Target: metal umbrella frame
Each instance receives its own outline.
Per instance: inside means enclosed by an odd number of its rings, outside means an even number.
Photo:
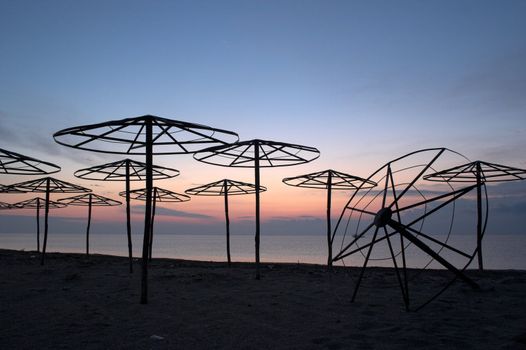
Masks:
[[[194,158],[199,161],[209,164],[231,167],[254,168],[255,176],[256,227],[255,242],[256,279],[260,280],[260,254],[259,250],[260,242],[260,168],[271,167],[289,166],[307,163],[318,158],[321,153],[316,148],[294,144],[266,140],[254,139],[222,146],[212,147],[194,154]]]
[[[45,255],[47,243],[48,229],[48,222],[50,197],[50,193],[85,193],[90,192],[93,190],[67,182],[51,177],[45,177],[39,179],[22,182],[11,185],[17,189],[28,192],[41,193],[45,193],[45,213],[44,236],[41,258],[41,265],[44,265]]]
[[[13,209],[13,205],[9,203],[4,202],[0,202],[0,210],[4,210]]]
[[[0,174],[27,175],[42,175],[55,173],[61,171],[60,167],[52,163],[47,162],[30,157],[14,152],[3,149],[0,148]]]
[[[228,195],[238,195],[251,194],[256,192],[256,186],[253,184],[243,182],[229,179],[223,179],[218,181],[195,187],[185,190],[185,193],[198,196],[224,196],[224,204],[226,228],[226,245],[228,266],[231,266],[230,242],[230,231],[229,208]],[[265,186],[260,186],[259,191],[263,192],[267,190]]]
[[[14,185],[0,185],[0,193],[9,194],[19,194],[26,193],[26,191],[21,190],[14,187],[12,186]]]
[[[129,159],[122,160],[77,170],[74,175],[79,178],[88,180],[107,181],[125,181],[127,234],[129,262],[129,272],[133,273],[133,253],[131,233],[131,223],[130,200],[130,181],[143,181],[146,179],[147,167],[145,163]],[[152,176],[153,180],[166,179],[176,177],[181,173],[178,170],[156,165],[152,165]]]
[[[205,147],[215,146],[237,141],[239,137],[236,133],[203,125],[168,119],[150,115],[145,115],[138,117],[118,120],[69,128],[56,132],[53,136],[57,143],[73,148],[112,154],[145,155],[146,171],[145,186],[147,190],[142,257],[141,286],[141,303],[146,305],[148,292],[147,277],[148,273],[149,233],[150,228],[153,179],[153,155],[189,154],[198,151]]]
[[[282,182],[290,186],[317,189],[323,189],[327,190],[327,206],[326,215],[327,233],[328,255],[327,264],[329,268],[332,266],[332,252],[333,240],[331,226],[331,212],[332,190],[357,190],[358,188],[365,189],[371,188],[377,186],[376,182],[352,175],[330,169],[326,170],[292,177],[283,178]]]
[[[36,216],[37,238],[37,252],[40,252],[40,209],[45,207],[45,202],[46,202],[45,198],[35,197],[30,199],[19,202],[12,204],[12,207],[18,209],[36,209]],[[48,209],[53,209],[64,208],[68,205],[54,201],[49,201],[48,205]]]
[[[487,192],[485,190],[486,204],[486,218],[483,224],[482,211],[482,187],[489,182],[508,182],[526,179],[526,170],[498,164],[490,163],[478,160],[473,162],[443,170],[424,176],[425,180],[450,183],[455,182],[472,183],[476,183],[477,199],[477,247],[478,267],[481,272],[483,269],[482,243],[487,225],[488,213],[489,210]]]
[[[448,283],[444,283],[437,292],[415,309],[421,309],[444,292],[456,279],[460,279],[474,289],[479,289],[479,285],[463,272],[474,259],[476,251],[468,252],[454,247],[448,242],[453,229],[456,200],[473,190],[477,185],[454,188],[448,183],[448,189],[443,191],[432,190],[424,191],[418,187],[425,184],[424,176],[444,167],[444,163],[450,164],[453,158],[467,159],[460,154],[445,148],[430,148],[412,152],[388,162],[366,178],[376,182],[380,185],[365,191],[355,191],[343,209],[332,235],[341,234],[342,242],[340,252],[332,259],[335,262],[357,253],[363,254],[364,260],[351,300],[354,301],[361,284],[368,262],[373,259],[371,254],[374,247],[382,244],[390,257],[375,260],[392,260],[398,283],[400,287],[406,310],[410,309],[409,281],[413,279],[434,261],[451,272],[454,276]],[[407,259],[423,254],[430,259],[421,269],[411,271],[412,278],[409,278]],[[436,223],[443,225],[446,235],[437,235]],[[443,214],[447,214],[451,209],[451,222],[444,222]],[[410,246],[415,249],[416,255],[406,254]],[[355,234],[350,235],[352,226],[356,228]],[[431,290],[427,288],[424,294],[430,295]],[[424,193],[429,193],[427,199]]]
[[[25,191],[19,190],[9,185],[1,185],[0,183],[0,193],[26,193]]]
[[[86,254],[89,258],[89,237],[91,221],[92,213],[92,206],[117,206],[123,204],[119,201],[117,201],[110,198],[95,194],[91,193],[83,194],[71,197],[63,198],[59,199],[58,202],[66,204],[69,206],[88,206],[88,218],[86,232]]]
[[[176,203],[190,201],[191,198],[187,195],[178,193],[154,186],[152,189],[153,191],[152,218],[151,216],[150,236],[148,257],[151,262],[152,257],[153,237],[153,232],[154,222],[156,211],[156,202],[169,202]],[[127,196],[131,196],[132,199],[146,201],[147,197],[147,192],[145,188],[141,189],[138,189],[127,192],[120,192],[119,195],[123,197]]]

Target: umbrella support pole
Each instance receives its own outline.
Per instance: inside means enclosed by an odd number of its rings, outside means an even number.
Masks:
[[[128,251],[129,259],[129,272],[133,274],[133,254],[132,249],[131,228],[131,221],[130,198],[130,179],[129,181],[130,173],[130,168],[129,162],[126,162],[126,205],[127,228]]]
[[[231,264],[230,243],[230,230],[229,215],[228,211],[229,209],[228,202],[228,198],[226,179],[224,182],[224,200],[225,212],[226,232],[226,239],[227,257],[228,265],[230,268]]]
[[[46,185],[45,204],[45,213],[44,234],[44,239],[42,248],[41,261],[41,265],[44,265],[45,259],[45,254],[47,245],[48,227],[49,206],[50,190],[50,181],[49,177],[46,181]]]
[[[92,196],[90,193],[89,197],[88,212],[88,217],[86,233],[86,256],[89,257],[89,237],[91,221],[92,209]]]
[[[140,304],[148,304],[148,258],[150,233],[151,223],[150,225],[151,218],[152,194],[153,180],[152,182],[153,150],[152,124],[152,120],[147,120],[145,125],[146,133],[145,148],[146,146],[146,201],[145,216],[144,229],[142,253],[141,285],[141,293]]]

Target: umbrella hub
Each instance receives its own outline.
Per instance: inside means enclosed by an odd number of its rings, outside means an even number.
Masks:
[[[390,208],[386,207],[379,210],[376,214],[374,220],[374,225],[378,227],[383,227],[387,225],[391,219],[392,215],[392,211]]]

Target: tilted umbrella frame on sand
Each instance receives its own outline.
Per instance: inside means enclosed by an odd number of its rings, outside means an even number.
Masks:
[[[458,158],[467,159],[457,152],[444,148],[431,148],[414,151],[390,161],[366,178],[382,185],[363,191],[355,191],[345,206],[333,232],[333,236],[339,234],[343,238],[340,252],[333,259],[334,263],[356,253],[362,254],[364,261],[351,300],[354,301],[360,286],[374,247],[381,244],[388,245],[388,259],[392,261],[406,310],[410,310],[408,266],[407,258],[413,259],[423,253],[431,260],[419,262],[425,266],[419,270],[414,265],[411,280],[434,262],[453,273],[453,278],[414,310],[420,310],[443,293],[456,279],[461,280],[474,289],[479,289],[478,284],[463,272],[473,261],[476,252],[475,248],[472,253],[453,247],[448,241],[453,230],[455,201],[476,188],[476,184],[455,189],[448,184],[447,189],[430,191],[432,197],[426,198],[418,187],[426,185],[424,176],[432,172],[444,163],[449,164]],[[443,227],[445,235],[438,235],[435,224],[443,219],[442,215],[452,209],[451,222]],[[400,251],[396,254],[393,236],[398,237]],[[408,246],[415,249],[415,254],[407,255]],[[356,234],[348,234],[353,224],[356,229]],[[366,238],[373,236],[368,243],[359,243]],[[433,291],[425,289],[426,295]],[[402,262],[397,262],[400,255]]]
[[[142,253],[141,276],[141,293],[140,302],[145,305],[148,300],[148,285],[147,280],[148,272],[149,232],[151,224],[151,213],[153,178],[152,174],[153,168],[153,155],[191,154],[203,148],[235,142],[239,139],[236,133],[203,125],[168,119],[150,115],[139,116],[139,117],[117,120],[101,123],[72,127],[56,132],[53,136],[57,143],[73,148],[104,153],[113,154],[144,155],[146,159],[146,204]]]

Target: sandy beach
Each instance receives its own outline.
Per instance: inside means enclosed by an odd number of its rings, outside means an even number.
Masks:
[[[436,300],[419,312],[406,312],[392,269],[369,268],[355,303],[349,303],[358,272],[357,268],[337,268],[329,273],[323,266],[290,264],[263,264],[261,280],[255,281],[253,265],[245,263],[236,263],[230,268],[222,263],[157,259],[151,263],[149,305],[139,305],[140,261],[136,262],[134,274],[128,273],[127,258],[109,256],[54,253],[48,254],[45,267],[39,265],[39,253],[7,250],[0,250],[0,349],[325,349],[526,349],[526,271],[469,271],[468,275],[480,284],[482,290],[476,291],[458,281]],[[446,271],[426,271],[419,283],[423,291],[433,289],[436,283],[451,276]],[[416,288],[413,296],[417,299],[420,291]]]

